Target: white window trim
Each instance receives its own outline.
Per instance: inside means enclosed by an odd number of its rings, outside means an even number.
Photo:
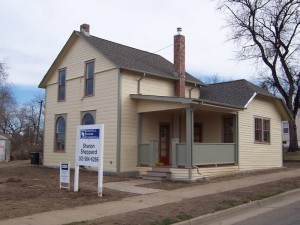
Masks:
[[[271,120],[270,118],[258,116],[254,116],[254,142],[256,144],[271,144]],[[255,119],[261,119],[262,121],[262,133],[261,131],[262,138],[261,136],[262,140],[263,141],[257,141],[255,138]],[[264,133],[263,135],[264,129],[264,125],[263,121],[266,120],[270,121],[269,122],[269,142],[264,141],[263,139],[264,139],[263,137]]]

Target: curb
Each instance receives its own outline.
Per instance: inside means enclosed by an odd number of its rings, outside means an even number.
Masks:
[[[213,222],[213,220],[218,218],[219,219],[223,217],[234,216],[242,213],[251,209],[263,207],[277,202],[287,198],[293,195],[295,195],[300,194],[300,189],[295,189],[290,191],[264,199],[248,203],[235,207],[224,210],[217,212],[208,214],[194,218],[190,220],[182,221],[184,222],[175,223],[175,225],[197,225],[201,224],[204,225],[207,223]]]

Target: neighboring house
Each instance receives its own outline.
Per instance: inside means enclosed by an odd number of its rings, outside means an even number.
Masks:
[[[284,149],[288,149],[290,142],[289,125],[288,121],[284,121],[283,123],[282,121],[282,144]],[[300,129],[299,131],[300,125],[300,117],[299,110],[295,119],[297,130],[297,136],[298,144],[300,147]]]
[[[193,180],[206,176],[245,170],[261,169],[282,166],[281,121],[291,119],[282,100],[245,80],[240,80],[210,85],[205,84],[185,71],[185,37],[179,34],[174,36],[174,64],[158,55],[132,48],[89,35],[89,25],[82,24],[79,32],[75,30],[38,86],[46,89],[44,160],[45,166],[58,166],[60,161],[70,161],[74,166],[76,142],[76,126],[83,124],[105,124],[104,171],[116,173],[139,171],[142,175],[148,170],[156,169],[155,165],[164,165],[164,169],[170,172],[171,179],[186,180]]]
[[[4,134],[0,133],[0,162],[6,162],[10,161],[11,144],[11,138]]]

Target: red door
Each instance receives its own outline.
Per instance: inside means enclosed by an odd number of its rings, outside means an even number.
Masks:
[[[160,133],[159,142],[159,158],[161,163],[164,163],[164,165],[169,165],[169,153],[170,147],[169,149],[170,141],[170,126],[166,124],[161,124],[160,126],[160,130],[159,135]]]

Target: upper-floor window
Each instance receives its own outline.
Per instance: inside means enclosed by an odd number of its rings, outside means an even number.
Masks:
[[[58,99],[59,101],[63,101],[65,100],[66,82],[66,69],[61,69],[63,70],[59,70],[59,76],[58,93]]]
[[[65,149],[65,138],[66,128],[66,124],[64,116],[58,116],[56,120],[56,128],[55,135],[56,133],[55,140],[55,145],[56,151],[64,151]]]
[[[95,123],[93,115],[90,113],[86,113],[83,118],[82,120],[82,124],[85,125],[91,125]]]
[[[288,134],[289,132],[289,123],[287,122],[283,122],[282,126],[283,132],[284,134]]]
[[[94,61],[91,61],[86,63],[85,74],[85,94],[86,96],[90,96],[94,94]]]
[[[255,142],[264,143],[270,143],[270,121],[269,119],[261,118],[255,118]]]

